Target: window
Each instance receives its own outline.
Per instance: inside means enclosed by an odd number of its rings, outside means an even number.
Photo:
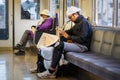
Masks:
[[[113,0],[96,0],[96,21],[95,19],[96,25],[104,26],[108,27],[106,26],[111,26],[112,28],[113,16]]]
[[[60,0],[56,0],[56,8],[59,9],[60,9]]]
[[[7,0],[0,0],[0,38],[1,40],[5,40],[8,39],[9,35],[8,37],[8,4]]]
[[[58,20],[57,19],[59,19],[60,14],[60,0],[50,0],[49,2],[50,6],[48,7],[50,7],[51,17],[56,17],[56,26],[57,25],[58,27],[59,23],[58,21],[60,20]]]
[[[21,19],[30,19],[34,20],[39,19],[40,3],[40,0],[21,0]]]
[[[64,13],[66,13],[67,9],[71,6],[73,6],[73,0],[66,0],[66,7],[64,11],[66,12]],[[65,15],[67,14],[64,14],[65,17],[63,17],[67,20],[64,21],[68,21],[69,20],[67,16]]]
[[[67,8],[71,6],[72,6],[72,0],[67,0],[66,2]]]
[[[54,17],[56,13],[56,1],[54,0],[50,0],[50,6],[51,16]]]
[[[79,0],[66,0],[66,2],[67,8],[71,6],[75,6],[78,7],[79,5]]]
[[[79,6],[79,1],[78,0],[74,0],[74,6],[79,7],[78,4]]]

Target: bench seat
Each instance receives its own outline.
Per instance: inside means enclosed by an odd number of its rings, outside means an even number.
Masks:
[[[120,36],[120,30],[118,29],[108,28],[94,27],[93,30],[93,34],[91,43],[90,50],[89,52],[79,53],[72,52],[68,52],[65,54],[65,58],[71,63],[83,69],[100,77],[103,79],[108,80],[120,80],[120,38],[119,40]]]
[[[96,53],[90,52],[82,53],[68,52],[65,56],[67,60],[71,63],[73,63],[73,64],[82,68],[85,70],[86,70],[97,75],[106,79],[107,80],[120,80],[120,61],[116,59],[114,59],[110,57],[105,55],[101,55]]]

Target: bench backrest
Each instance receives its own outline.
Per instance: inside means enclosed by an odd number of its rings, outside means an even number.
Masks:
[[[120,30],[114,29],[110,28],[112,29],[104,28],[93,28],[93,35],[91,45],[91,51],[98,53],[98,54],[102,54],[114,57],[115,58],[120,59],[120,38],[119,40],[120,36]]]

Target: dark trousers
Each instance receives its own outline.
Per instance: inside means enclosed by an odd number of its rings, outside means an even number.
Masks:
[[[29,33],[30,31],[29,30],[25,30],[25,32],[24,32],[20,41],[20,44],[21,42],[23,47],[22,50],[24,50],[26,45],[28,41],[28,40],[32,42],[33,42],[33,38],[32,37]]]
[[[38,54],[37,67],[37,71],[38,73],[42,72],[46,70],[44,66],[44,61],[43,63],[44,59],[41,55],[41,51],[40,50]]]
[[[64,44],[62,40],[60,43],[60,44],[55,47],[53,53],[51,66],[52,68],[56,68],[57,66],[58,64],[59,66],[59,62],[62,56],[63,52]]]
[[[70,51],[70,52],[84,52],[84,51],[87,51],[89,49],[85,46],[80,44],[76,44],[76,43],[68,43],[68,42],[64,42],[65,39],[63,38],[61,40],[58,46],[58,45],[54,48],[54,51],[53,50],[52,63],[51,66],[52,68],[56,68],[59,63],[60,60],[61,58],[63,53],[64,54],[65,52]],[[64,39],[64,40],[63,39]],[[63,41],[62,41],[63,40]]]

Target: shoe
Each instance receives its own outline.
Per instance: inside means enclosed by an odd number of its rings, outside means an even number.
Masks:
[[[20,55],[18,56],[25,55],[25,51],[19,51],[14,54],[16,55]]]
[[[36,68],[31,68],[30,71],[32,73],[37,73],[37,68],[35,67]]]
[[[22,45],[18,44],[14,47],[14,49],[19,50],[21,49]]]
[[[43,79],[50,78],[56,78],[55,74],[53,73],[51,73],[47,70],[41,73],[37,73],[37,75],[38,77]]]

